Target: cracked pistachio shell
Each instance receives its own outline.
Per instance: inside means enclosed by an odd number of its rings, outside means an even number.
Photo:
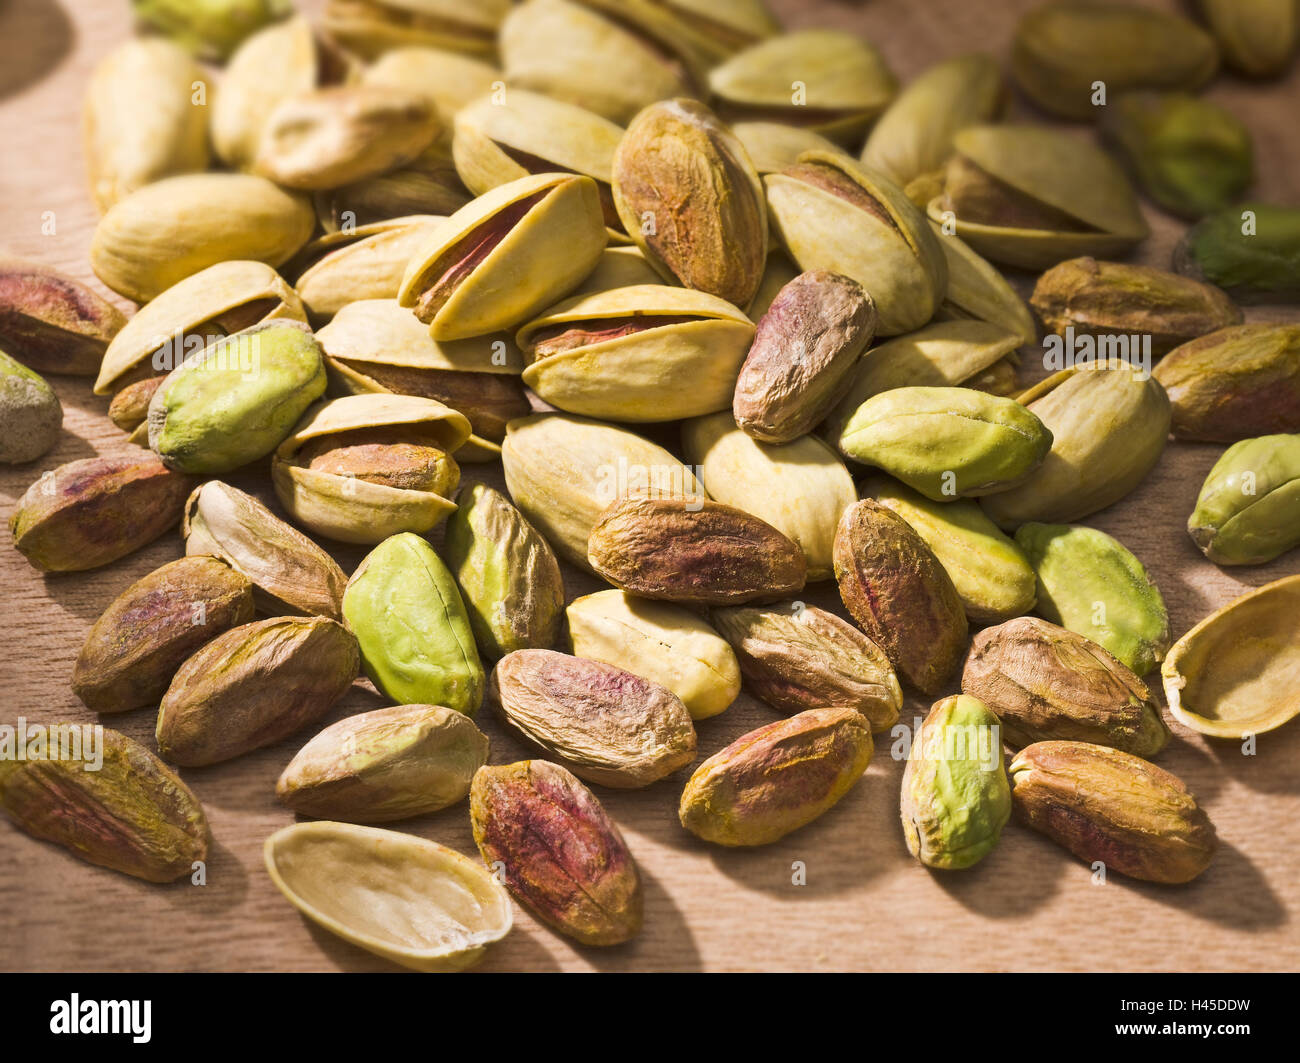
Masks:
[[[879,393],[863,403],[847,422],[839,439],[841,451],[854,460],[879,467],[935,501],[991,494],[1012,489],[1035,473],[1052,446],[1053,434],[1034,413],[1014,400],[966,388],[938,387],[902,387]]]
[[[1162,664],[1161,676],[1170,711],[1178,721],[1200,733],[1215,737],[1236,739],[1273,730],[1300,714],[1300,637],[1295,619],[1300,608],[1300,576],[1289,576],[1249,592],[1202,620],[1175,643]]]
[[[1082,742],[1047,741],[1035,743],[1018,753],[1009,767],[1014,814],[1021,823],[1041,832],[1089,864],[1098,863],[1135,879],[1168,884],[1186,883],[1207,869],[1217,845],[1215,827],[1179,778],[1139,757],[1114,749]]]
[[[1289,64],[1296,50],[1297,41],[1300,37],[1300,11],[1292,0],[1199,0],[1199,9],[1221,50],[1225,62],[1236,70],[1251,77],[1269,77],[1281,73]]]
[[[879,335],[896,335],[917,329],[931,320],[947,288],[947,265],[938,241],[921,213],[891,181],[866,170],[848,158],[825,152],[809,152],[802,156],[793,168],[764,178],[774,232],[801,270],[827,269],[854,279],[871,295],[879,313]]]
[[[452,574],[425,539],[411,533],[401,533],[384,540],[365,558],[349,580],[343,599],[344,620],[358,638],[364,671],[385,695],[402,704],[441,704],[472,717],[481,705],[485,678],[466,611]]]
[[[105,352],[94,389],[96,395],[110,395],[128,385],[176,369],[182,358],[192,355],[195,337],[206,343],[273,320],[306,321],[304,310],[297,293],[272,267],[261,261],[236,260],[217,263],[176,283],[140,309],[115,336]]]
[[[787,444],[765,444],[740,431],[730,413],[724,412],[687,422],[682,429],[683,450],[714,499],[758,517],[798,545],[804,556],[809,581],[826,580],[833,576],[832,545],[840,515],[858,499],[849,472],[834,450],[818,439],[808,435]]]
[[[734,650],[747,691],[779,711],[790,715],[812,708],[852,708],[869,720],[874,733],[886,731],[897,721],[903,698],[898,680],[886,654],[864,633],[832,613],[801,601],[790,600],[763,607],[742,606],[717,608],[711,611],[712,622]]]
[[[662,285],[662,278],[635,246],[609,246],[602,253],[594,270],[574,292],[574,297],[590,295],[615,289],[649,285]]]
[[[720,112],[727,121],[774,119],[805,126],[838,142],[851,143],[857,139],[894,96],[898,83],[878,51],[859,36],[835,29],[808,29],[774,36],[741,51],[708,72],[709,86],[718,103]],[[797,97],[791,86],[796,82],[804,89]]]
[[[264,861],[274,884],[303,916],[348,942],[402,966],[421,971],[458,971],[472,966],[481,960],[488,946],[506,936],[514,918],[508,894],[487,869],[456,851],[408,833],[330,821],[295,823],[270,836],[264,846]]]
[[[307,242],[316,224],[311,202],[260,177],[246,174],[206,173],[170,177],[142,187],[116,203],[99,221],[91,241],[90,260],[95,273],[109,288],[137,302],[146,303],[180,281],[216,263],[237,259],[260,261],[274,267],[284,263]]]
[[[900,801],[901,820],[909,852],[925,866],[943,869],[963,869],[973,866],[993,850],[1011,813],[1011,791],[1004,765],[998,717],[978,699],[961,693],[935,703],[914,737],[903,776]]]
[[[1017,336],[1022,345],[1034,345],[1038,338],[1038,329],[1028,305],[1000,272],[956,235],[945,234],[942,227],[927,219],[943,250],[948,269],[948,285],[937,316],[954,320],[972,319],[996,325]]]
[[[331,318],[348,304],[371,299],[395,300],[409,260],[445,218],[418,215],[391,219],[323,235],[306,246],[290,265],[297,267],[296,289],[308,312],[315,318]]]
[[[354,0],[327,0],[322,18],[322,30],[350,51],[368,60],[375,59],[391,49],[410,46],[439,48],[474,56],[491,56],[495,49],[496,33],[511,6],[510,0],[367,0],[359,3]]]
[[[306,326],[290,319],[262,323],[208,347],[199,358],[184,362],[170,373],[150,401],[148,416],[149,445],[169,467],[191,474],[222,474],[269,455],[292,429],[295,421],[325,390],[326,381],[320,347]]]
[[[495,660],[521,648],[552,648],[558,639],[564,607],[564,585],[559,566],[551,547],[504,495],[481,483],[468,484],[458,497],[458,509],[448,520],[443,547],[444,556],[460,590],[477,645],[484,656]]]
[[[740,141],[704,104],[681,98],[653,104],[637,114],[619,143],[612,162],[612,193],[624,229],[666,281],[711,294],[742,308],[750,304],[762,278],[768,246],[768,222],[762,183]]]
[[[0,464],[20,464],[38,459],[56,445],[61,430],[63,415],[62,407],[55,392],[41,376],[0,350]]]
[[[412,308],[437,340],[463,339],[516,327],[574,289],[594,268],[607,240],[595,181],[582,175],[542,174],[524,177],[493,189],[454,213],[412,257],[399,290],[399,303]]]
[[[1300,544],[1300,435],[1273,435],[1239,441],[1227,450],[1207,475],[1188,523],[1188,533],[1209,559],[1220,565],[1263,564]]]
[[[1035,104],[1052,113],[1069,119],[1090,120],[1098,114],[1099,103],[1134,89],[1196,89],[1212,77],[1218,66],[1218,49],[1209,34],[1186,18],[1129,4],[1046,3],[1030,11],[1020,21],[1013,39],[1011,69],[1018,85]],[[1104,83],[1106,96],[1101,102],[1096,99],[1096,82]]]
[[[932,222],[947,223],[977,253],[997,263],[1039,271],[1067,258],[1087,255],[1110,259],[1128,251],[1150,234],[1132,189],[1118,163],[1100,149],[1060,130],[1015,124],[971,126],[954,134],[954,154],[947,164],[944,191],[930,200],[927,210]]]
[[[953,135],[963,127],[997,120],[1004,108],[1007,97],[1000,67],[995,59],[980,52],[951,58],[930,67],[904,88],[875,123],[860,156],[863,165],[885,176],[901,187],[942,168],[951,153]]]
[[[803,152],[812,151],[846,154],[840,147],[820,134],[801,126],[772,121],[735,122],[731,129],[747,152],[756,171],[760,176],[780,172],[795,164]]]
[[[1163,658],[1171,642],[1168,615],[1162,596],[1139,560],[1116,539],[1096,529],[1083,526],[1030,523],[1023,524],[1016,532],[1016,542],[1029,558],[1037,577],[1037,612],[1046,619],[1092,639],[1141,677],[1151,671]]]
[[[1033,610],[1036,599],[1036,577],[1026,553],[990,520],[975,501],[962,499],[936,502],[890,478],[879,476],[870,478],[861,485],[863,496],[871,498],[900,515],[923,539],[950,576],[969,618],[978,622],[998,623]]]
[[[515,6],[502,24],[499,42],[505,77],[511,88],[522,88],[581,106],[619,124],[628,123],[639,110],[655,101],[692,94],[697,76],[671,42],[636,32],[634,21],[609,16],[575,0],[528,0]]]
[[[694,721],[705,719],[723,712],[739,694],[741,678],[735,655],[725,640],[693,611],[677,605],[639,598],[619,590],[605,590],[575,599],[565,611],[571,649],[575,656],[605,663],[665,686],[680,698]]]
[[[97,373],[107,345],[127,322],[121,311],[81,283],[49,267],[0,255],[0,346],[11,356],[41,374],[90,375]]]
[[[330,725],[305,744],[280,775],[276,785],[276,798],[300,815],[362,823],[388,822],[437,811],[462,801],[468,794],[472,777],[488,758],[489,741],[467,716],[440,705],[401,705],[353,715]]]
[[[627,430],[593,420],[561,414],[538,413],[511,422],[501,451],[506,486],[514,503],[560,555],[583,570],[591,571],[587,558],[588,540],[591,530],[610,503],[629,494],[648,492],[656,496],[682,496],[697,500],[709,497],[691,470],[663,448]]]
[[[731,303],[700,291],[657,285],[646,285],[577,296],[554,306],[521,328],[516,342],[530,360],[521,380],[548,403],[567,412],[622,422],[673,421],[729,408],[737,378],[754,336],[754,324]]]
[[[132,6],[137,22],[170,38],[199,57],[216,62],[223,62],[247,36],[293,13],[291,0],[132,0]]]
[[[748,732],[700,765],[684,788],[678,810],[681,825],[703,840],[725,846],[753,846],[769,844],[804,826],[831,809],[851,789],[865,771],[874,748],[868,719],[852,708],[816,708]]]
[[[72,745],[90,729],[84,724],[51,724],[48,729],[49,741],[60,740],[60,756],[33,756],[30,735],[25,760],[19,762],[10,751],[0,763],[0,806],[14,824],[31,836],[60,844],[82,860],[152,882],[165,883],[193,873],[195,863],[208,859],[209,828],[201,803],[183,781],[146,747],[114,730],[98,727],[100,764],[84,742]],[[63,755],[62,742],[68,736],[70,749],[79,756]]]
[[[1170,427],[1170,401],[1161,384],[1136,369],[1127,368],[1067,370],[1037,386],[1021,399],[1052,435],[1051,449],[1039,467],[1020,485],[980,500],[985,512],[1004,530],[1028,521],[1063,523],[1079,520],[1116,502],[1134,489],[1155,466],[1164,450]]]
[[[186,503],[182,521],[182,531],[187,555],[211,555],[222,559],[252,582],[254,599],[260,612],[275,615],[290,613],[341,618],[341,599],[347,578],[332,558],[313,541],[279,518],[255,498],[223,482],[211,480],[194,489]]]
[[[393,87],[425,94],[433,103],[446,122],[476,99],[489,93],[502,78],[501,70],[488,60],[424,45],[410,45],[387,50],[361,72],[360,79],[361,84]]]
[[[325,401],[308,410],[277,450],[271,466],[272,483],[283,507],[312,532],[345,542],[374,544],[400,532],[427,533],[456,508],[452,501],[432,489],[398,487],[332,471],[312,468],[300,458],[300,451],[313,442],[332,437],[341,446],[348,445],[350,433],[362,436],[376,429],[402,433],[402,440],[420,444],[451,455],[470,437],[469,422],[459,413],[433,399],[391,394],[361,394]],[[448,470],[453,488],[459,474],[452,462]],[[433,701],[437,699],[411,698],[410,702]]]
[[[92,197],[101,214],[132,191],[164,177],[208,169],[207,107],[194,99],[206,80],[204,72],[184,48],[160,38],[130,40],[110,52],[96,67],[86,92],[84,112],[84,143]]]

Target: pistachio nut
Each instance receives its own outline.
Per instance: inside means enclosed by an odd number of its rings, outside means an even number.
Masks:
[[[1017,819],[1055,841],[1081,859],[1141,880],[1170,884],[1186,883],[1208,868],[1217,844],[1215,827],[1179,778],[1138,757],[1110,748],[1082,742],[1037,742],[1018,753],[1010,766],[1013,809]]]
[[[506,497],[483,483],[468,484],[458,497],[458,510],[448,519],[442,552],[460,591],[478,648],[486,658],[496,660],[520,648],[552,648],[558,639],[564,608],[564,585],[559,566],[551,547]]]
[[[522,375],[523,383],[552,405],[567,412],[625,422],[677,420],[725,409],[731,404],[738,373],[755,334],[754,324],[731,303],[705,292],[656,284],[578,295],[552,307],[520,328],[516,340],[530,362]]]
[[[994,624],[1023,614],[1034,608],[1036,597],[1036,576],[1025,551],[996,527],[974,500],[960,499],[936,503],[892,478],[874,475],[861,484],[862,493],[901,516],[922,538],[949,575],[969,619]]]
[[[312,540],[273,514],[259,500],[224,482],[210,480],[196,487],[185,504],[181,528],[187,555],[211,555],[223,560],[252,583],[254,600],[259,610],[270,615],[301,614],[341,618],[341,599],[347,578],[334,560]]]
[[[143,378],[125,386],[114,395],[108,410],[109,419],[128,436],[128,442],[147,447],[147,411],[154,394],[166,379],[164,375]]]
[[[634,20],[593,9],[592,5],[571,0],[529,0],[515,6],[502,23],[498,41],[507,84],[579,105],[619,124],[628,123],[639,110],[655,101],[693,94],[698,77],[693,66],[680,51],[679,43],[638,31]]]
[[[57,395],[41,376],[0,350],[0,464],[20,464],[36,460],[54,447],[58,440],[63,420],[63,411]]]
[[[408,45],[389,49],[364,68],[359,79],[361,84],[397,88],[426,95],[434,104],[440,116],[447,121],[479,97],[486,95],[503,82],[501,70],[489,60],[425,45]]]
[[[487,761],[489,741],[467,716],[445,707],[433,705],[401,705],[353,715],[330,725],[305,744],[286,767],[276,783],[276,798],[300,815],[362,823],[388,822],[433,812],[460,802],[468,795],[473,774]]]
[[[74,665],[71,689],[92,712],[113,713],[158,704],[177,670],[197,649],[224,631],[252,621],[254,608],[252,586],[248,579],[223,561],[214,557],[194,556],[172,561],[135,582],[113,601],[93,625]]]
[[[111,289],[140,303],[149,301],[182,280],[216,263],[237,259],[262,261],[273,267],[283,264],[308,241],[316,221],[309,201],[260,177],[246,174],[208,173],[169,177],[139,189],[118,202],[100,219],[91,241],[90,260],[96,275]]]
[[[932,220],[927,219],[944,252],[948,274],[948,285],[937,316],[943,319],[956,320],[972,319],[996,325],[1017,336],[1022,345],[1032,345],[1038,340],[1038,331],[1029,307],[1001,273],[955,234],[948,234]]]
[[[1046,739],[1081,741],[1110,746],[1141,757],[1151,757],[1162,751],[1170,736],[1154,697],[1139,677],[1097,643],[1078,633],[1034,617],[1020,617],[976,633],[961,678],[962,691],[978,698],[1001,717],[1004,741],[1015,749]]]
[[[815,820],[839,802],[865,772],[873,750],[871,730],[864,716],[851,708],[816,708],[750,731],[700,765],[684,788],[678,810],[681,825],[703,840],[726,846],[757,846],[771,843]]]
[[[990,55],[973,52],[932,65],[905,87],[875,123],[860,156],[863,165],[905,188],[910,183],[942,169],[952,151],[952,136],[963,127],[997,120],[1006,106],[1006,91],[1000,67]]]
[[[1173,718],[1198,732],[1213,737],[1238,739],[1276,729],[1300,713],[1296,677],[1300,672],[1300,646],[1295,619],[1300,601],[1300,576],[1290,576],[1252,590],[1202,620],[1175,643],[1162,663],[1161,678]]]
[[[714,499],[754,515],[796,543],[802,549],[809,581],[829,579],[833,574],[832,547],[836,526],[844,510],[858,498],[847,468],[834,450],[815,437],[806,436],[782,445],[763,444],[739,429],[731,415],[724,412],[685,423],[682,430],[683,448],[707,488]]]
[[[418,45],[484,56],[492,54],[498,29],[510,8],[510,0],[327,0],[322,19],[322,30],[350,51],[367,59],[374,59],[392,48]]]
[[[48,267],[0,255],[0,349],[39,373],[66,375],[95,375],[108,345],[127,322],[121,311],[81,283]]]
[[[1194,90],[1210,79],[1218,68],[1218,50],[1211,36],[1189,20],[1163,12],[1120,3],[1094,4],[1069,2],[1044,4],[1025,14],[1017,27],[1012,48],[1012,72],[1020,88],[1037,106],[1069,119],[1091,119],[1110,95],[1143,88]],[[1098,82],[1105,86],[1099,98]]]
[[[804,152],[815,151],[846,154],[839,146],[819,133],[802,126],[771,121],[734,122],[732,131],[747,153],[756,172],[761,176],[781,172],[795,164]]]
[[[756,439],[771,444],[788,443],[806,434],[826,415],[874,334],[876,314],[873,301],[856,281],[825,270],[802,273],[780,290],[757,325],[756,334],[736,382],[732,408],[737,426]]]
[[[235,260],[216,263],[176,283],[140,309],[113,338],[105,351],[94,388],[96,395],[107,395],[178,368],[184,360],[201,352],[205,346],[254,326],[280,320],[306,322],[305,312],[296,291],[270,266],[260,261]]]
[[[733,650],[718,633],[689,609],[665,602],[642,599],[618,590],[606,590],[574,599],[565,611],[570,645],[575,656],[605,663],[665,686],[680,698],[694,721],[705,719],[722,713],[734,700],[740,691],[740,672]]]
[[[1273,435],[1239,441],[1227,449],[1205,479],[1187,527],[1194,542],[1209,559],[1220,565],[1263,564],[1300,544],[1300,435]]]
[[[1173,267],[1177,272],[1220,286],[1240,302],[1300,302],[1300,208],[1249,202],[1226,208],[1206,217],[1186,232],[1173,252]]]
[[[779,33],[779,24],[767,7],[765,0],[584,0],[589,5],[622,17],[663,39],[673,42],[699,67],[708,68],[748,46]]]
[[[1163,598],[1140,561],[1117,540],[1103,532],[1086,526],[1031,523],[1021,525],[1014,538],[1033,566],[1037,580],[1037,612],[1046,619],[1093,640],[1140,676],[1147,674],[1162,660],[1171,642],[1168,615]]]
[[[1050,334],[1071,335],[1150,337],[1152,355],[1158,357],[1199,336],[1242,322],[1242,312],[1223,291],[1211,285],[1147,266],[1099,261],[1088,256],[1062,262],[1039,276],[1030,302]]]
[[[1234,115],[1209,101],[1184,93],[1125,93],[1108,108],[1101,124],[1105,135],[1119,150],[1145,192],[1165,209],[1184,217],[1198,218],[1237,201],[1253,179],[1253,149],[1249,131]]]
[[[653,103],[637,115],[618,144],[612,160],[612,196],[624,229],[665,280],[719,297],[739,307],[749,306],[762,278],[768,246],[768,223],[762,183],[739,139],[706,106],[688,98]]]
[[[1016,401],[967,388],[935,387],[901,387],[882,392],[865,401],[847,421],[838,442],[843,453],[855,460],[881,468],[934,501],[1006,491],[1026,481],[1042,463],[1053,443],[1053,433],[1029,410]]]
[[[285,269],[296,277],[295,286],[308,312],[315,318],[329,319],[349,304],[366,300],[395,300],[409,259],[445,219],[419,215],[391,219],[323,235],[306,246]]]
[[[290,0],[132,0],[132,8],[138,23],[170,38],[201,58],[222,63],[248,35],[291,14],[293,10]]]
[[[575,291],[573,296],[588,295],[620,288],[649,285],[662,285],[662,279],[658,273],[647,261],[638,248],[630,245],[608,246],[602,253],[595,268]]]
[[[341,623],[325,617],[285,617],[264,620],[235,627],[204,645],[178,669],[161,701],[155,735],[161,756],[185,766],[201,766],[226,761],[285,738],[324,715],[347,691],[359,673],[357,640]]]
[[[779,711],[790,715],[814,708],[849,708],[858,712],[869,721],[873,733],[887,730],[897,721],[902,702],[901,688],[887,656],[875,643],[855,627],[824,609],[798,601],[787,601],[764,607],[738,606],[713,609],[710,615],[719,632],[734,650],[744,684],[753,695]]]
[[[204,72],[185,49],[163,38],[132,39],[114,49],[98,64],[91,77],[84,105],[84,144],[92,197],[101,214],[134,190],[164,177],[204,171],[209,161],[206,103],[195,98],[206,83]]]
[[[968,243],[975,252],[997,263],[1038,271],[1065,259],[1082,255],[1113,257],[1128,251],[1150,234],[1134,194],[1119,164],[1104,152],[1060,130],[1027,125],[971,125],[953,136],[954,153],[946,167],[943,192],[931,199],[926,210],[932,220]]]
[[[367,555],[350,579],[343,597],[343,616],[359,641],[364,671],[384,694],[401,704],[441,704],[472,717],[482,703],[484,675],[463,601],[450,571],[425,540],[410,532],[389,537]]]
[[[525,177],[494,188],[452,215],[411,258],[399,292],[400,305],[412,308],[437,340],[465,339],[515,327],[575,288],[592,271],[607,241],[595,181],[580,175],[542,174]]]
[[[22,495],[8,521],[15,548],[42,572],[81,571],[108,565],[153,541],[178,523],[185,498],[194,485],[190,478],[166,467],[151,453],[136,449],[120,458],[97,457],[70,462],[45,473]]]
[[[698,500],[709,497],[691,470],[665,449],[629,431],[589,419],[542,412],[512,421],[501,451],[506,486],[514,503],[564,559],[590,572],[587,556],[589,534],[607,506],[618,498],[638,493]]]
[[[1297,41],[1300,37],[1300,12],[1291,0],[1200,0],[1199,9],[1222,53],[1225,62],[1239,72],[1252,77],[1270,77],[1282,73],[1295,53]]]
[[[920,535],[898,514],[871,499],[862,499],[847,509],[841,517],[834,544],[834,564],[840,595],[848,611],[871,640],[883,650],[902,678],[925,694],[936,694],[946,683],[964,654],[968,629],[964,608],[950,576]]]
[[[318,534],[345,542],[374,544],[400,532],[428,532],[456,508],[449,499],[459,481],[459,468],[451,456],[469,437],[469,422],[460,414],[433,399],[391,394],[362,394],[330,400],[310,408],[277,449],[271,467],[272,482],[280,502],[295,520]]]
[[[285,319],[265,322],[213,344],[196,358],[187,360],[171,372],[150,401],[148,419],[149,445],[169,467],[191,474],[221,474],[269,455],[291,430],[295,421],[325,389],[326,382],[320,347],[304,323]]]
[[[490,690],[506,721],[525,737],[564,762],[579,778],[615,789],[641,788],[659,780],[695,759],[696,735],[689,713],[679,698],[666,687],[607,664],[545,649],[528,649],[513,652],[499,661],[491,675]]]
[[[1011,813],[1011,790],[1003,763],[999,719],[981,700],[962,693],[935,702],[913,739],[902,779],[900,813],[908,851],[925,866],[942,869],[965,869],[981,861],[996,845]]]
[[[473,833],[485,864],[502,872],[510,894],[545,923],[585,945],[616,945],[631,939],[641,930],[643,905],[642,888],[636,865],[619,830],[595,797],[569,770],[542,759],[479,769],[473,779],[470,810]]]
[[[853,34],[833,29],[806,29],[770,37],[735,54],[709,72],[708,84],[726,121],[773,120],[807,127],[843,144],[855,143],[895,95],[897,80],[873,45]]]
[[[487,869],[453,849],[407,833],[331,821],[292,824],[276,832],[264,843],[264,864],[277,888],[302,915],[341,939],[402,966],[421,971],[459,971],[479,963],[489,946],[510,932],[513,917],[508,894]]]
[[[1152,376],[1166,389],[1172,409],[1172,427],[1176,438],[1231,442],[1263,434],[1300,432],[1300,325],[1243,324],[1217,330],[1177,347],[1155,369]]]
[[[588,559],[594,571],[615,587],[645,597],[697,605],[725,605],[789,595],[804,588],[807,568],[800,547],[768,523],[742,510],[712,500],[634,496],[615,501],[600,516],[590,532]]]
[[[41,730],[41,741],[31,738],[19,757],[0,760],[0,806],[16,826],[36,838],[57,843],[85,861],[152,882],[164,883],[192,873],[196,862],[207,860],[209,831],[202,805],[182,780],[147,748],[114,730],[95,727],[98,749],[90,749],[92,727],[62,722]]]
[[[461,182],[452,160],[450,132],[445,131],[409,164],[338,188],[315,191],[313,201],[321,227],[328,233],[412,215],[447,217],[464,206],[473,198]]]
[[[1161,384],[1133,367],[1059,372],[1021,399],[1052,435],[1051,449],[1039,468],[1021,485],[981,499],[983,509],[1000,527],[1011,528],[1030,520],[1057,523],[1076,521],[1121,499],[1136,487],[1158,462],[1166,444],[1170,422],[1169,398]]]

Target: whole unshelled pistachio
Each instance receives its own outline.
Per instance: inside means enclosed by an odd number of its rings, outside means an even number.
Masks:
[[[1300,302],[1300,208],[1247,202],[1225,208],[1203,219],[1185,233],[1173,252],[1173,267],[1177,272],[1220,286],[1239,301],[1253,303]]]

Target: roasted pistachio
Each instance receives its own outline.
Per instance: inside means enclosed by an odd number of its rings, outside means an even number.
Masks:
[[[819,133],[802,126],[770,121],[734,122],[732,130],[747,152],[756,171],[760,176],[784,171],[798,161],[799,156],[808,151],[820,151],[845,154],[842,149]]]
[[[0,256],[0,345],[6,353],[38,372],[50,374],[91,375],[97,373],[106,348],[127,321],[122,312],[81,283],[46,266]]]
[[[497,83],[504,84],[500,69],[485,59],[425,45],[410,45],[388,49],[363,70],[360,76],[361,84],[386,86],[424,94],[433,102],[442,118],[448,122],[463,108],[493,90]]]

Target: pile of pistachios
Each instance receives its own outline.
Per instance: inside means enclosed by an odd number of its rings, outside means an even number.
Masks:
[[[90,629],[70,682],[89,713],[157,712],[156,752],[108,730],[101,770],[55,755],[0,760],[0,804],[19,827],[95,863],[160,883],[189,873],[210,842],[202,805],[173,769],[216,764],[304,736],[273,789],[303,820],[265,841],[272,880],[302,914],[361,947],[418,970],[466,968],[511,929],[511,899],[584,946],[625,943],[642,928],[642,884],[629,847],[596,793],[651,786],[695,764],[698,737],[745,689],[775,716],[696,766],[680,791],[679,822],[706,843],[744,847],[771,843],[829,811],[864,774],[880,732],[908,737],[900,806],[906,846],[927,868],[969,868],[993,850],[1011,814],[1087,862],[1154,883],[1187,883],[1211,863],[1216,831],[1184,783],[1153,763],[1172,735],[1146,676],[1158,667],[1172,718],[1212,739],[1256,736],[1300,714],[1300,574],[1255,589],[1175,639],[1160,592],[1127,546],[1082,522],[1157,475],[1169,437],[1227,444],[1186,524],[1193,542],[1217,565],[1260,565],[1300,545],[1300,326],[1244,320],[1240,303],[1300,300],[1300,207],[1242,202],[1252,183],[1251,135],[1241,120],[1195,94],[1224,63],[1250,78],[1280,75],[1296,51],[1297,4],[1204,1],[1201,22],[1131,4],[1047,3],[1024,16],[1009,47],[1012,82],[1040,112],[1098,126],[1096,139],[1043,122],[1003,123],[1008,93],[999,57],[972,54],[940,61],[902,87],[872,44],[843,30],[783,31],[759,0],[331,0],[316,26],[277,0],[137,0],[140,33],[101,60],[87,89],[85,151],[98,220],[88,262],[106,288],[141,305],[129,319],[80,283],[38,264],[0,260],[0,461],[33,464],[58,440],[62,410],[40,373],[86,375],[133,447],[41,471],[9,519],[15,548],[46,574],[105,567],[179,527],[185,554],[125,588]],[[1149,235],[1137,192],[1192,222],[1167,271],[1118,261]],[[384,824],[466,803],[483,862]],[[474,717],[484,702],[545,758],[495,766]],[[362,674],[390,704],[312,733]],[[898,724],[906,690],[936,701],[916,734]],[[606,582],[596,594],[566,596],[562,563]],[[260,470],[279,509],[223,480]],[[811,585],[835,580],[842,613],[803,601]],[[339,542],[372,548],[350,576],[330,554]],[[500,463],[507,492],[462,477]],[[1000,269],[1037,274],[1028,305]]]

